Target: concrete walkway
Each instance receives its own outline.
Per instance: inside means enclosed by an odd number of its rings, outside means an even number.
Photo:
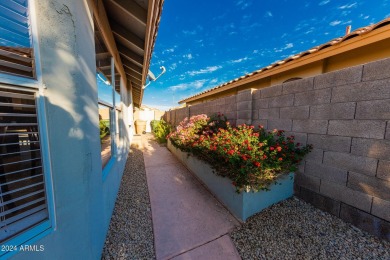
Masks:
[[[140,145],[143,150],[145,166],[151,203],[156,255],[156,259],[211,259],[215,260],[222,259],[240,259],[235,247],[228,234],[239,223],[193,176],[166,148],[160,146],[147,136],[142,136]]]

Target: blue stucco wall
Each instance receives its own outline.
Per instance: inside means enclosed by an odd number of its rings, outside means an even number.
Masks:
[[[48,195],[53,198],[54,226],[43,236],[25,243],[44,247],[44,252],[21,252],[10,257],[16,259],[99,259],[101,254],[124,168],[126,161],[129,144],[127,137],[106,170],[104,179],[101,165],[100,144],[98,122],[98,97],[97,93],[94,36],[93,25],[89,8],[86,1],[56,0],[41,0],[34,1],[36,5],[39,46],[42,71],[42,80],[45,87],[44,93],[44,116],[47,126],[49,155],[50,169],[52,179],[53,193]],[[120,127],[125,128],[126,123],[122,123]],[[128,131],[122,130],[125,136]]]

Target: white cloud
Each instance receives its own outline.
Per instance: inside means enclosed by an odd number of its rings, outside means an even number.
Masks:
[[[210,84],[214,84],[218,82],[218,79],[214,79],[209,82]]]
[[[338,9],[349,9],[355,7],[356,7],[357,3],[356,2],[351,4],[348,5],[348,4],[341,6],[338,7]]]
[[[250,6],[251,4],[252,6],[252,2],[248,1],[250,2],[241,0],[237,2],[236,5],[237,6],[241,7],[242,11],[243,10]]]
[[[259,50],[253,50],[253,54],[255,54],[259,53]]]
[[[201,80],[197,80],[193,82],[187,83],[183,83],[169,87],[170,90],[175,91],[183,91],[192,88],[198,89],[203,87],[207,80],[203,79]]]
[[[204,68],[206,69],[202,69],[195,71],[190,71],[186,73],[189,74],[191,76],[202,74],[212,73],[213,72],[223,67],[219,66],[210,66],[208,67]]]
[[[267,17],[273,17],[273,14],[269,11],[268,10],[264,16]]]
[[[347,16],[352,12],[349,10],[345,10],[343,11],[342,11],[341,15],[343,16]]]
[[[176,50],[174,48],[170,48],[168,49],[167,49],[163,51],[162,50],[162,54],[168,53],[172,53]]]
[[[177,63],[174,63],[170,65],[169,68],[171,71],[176,69],[177,67]]]
[[[275,48],[274,49],[275,52],[281,52],[283,51],[294,47],[293,43],[287,43],[285,46],[279,49]]]
[[[191,53],[189,54],[183,55],[183,58],[185,58],[189,60],[193,59],[193,57]]]
[[[341,21],[337,20],[333,21],[329,24],[332,26],[335,26],[341,23]]]
[[[240,63],[249,59],[248,57],[244,57],[244,58],[237,59],[235,60],[231,60],[230,63]]]
[[[330,1],[331,0],[325,0],[323,1],[322,1],[318,4],[321,6],[328,4]]]
[[[196,31],[194,30],[192,31],[186,30],[181,31],[184,33],[182,34],[189,35],[196,35]]]
[[[315,31],[313,30],[316,28],[312,27],[309,29],[309,30],[304,33],[305,34],[309,34]]]

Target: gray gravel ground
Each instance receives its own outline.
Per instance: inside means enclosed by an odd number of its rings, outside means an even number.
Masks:
[[[235,244],[242,259],[386,259],[390,259],[390,242],[376,238],[333,216],[315,208],[309,204],[296,198],[293,198],[275,205],[268,209],[251,217],[245,224],[232,231],[230,235]]]
[[[110,225],[102,255],[102,259],[155,259],[154,246],[154,239],[152,226],[151,209],[150,203],[143,157],[142,151],[132,148],[127,160],[125,169],[115,207],[114,212],[112,216]]]

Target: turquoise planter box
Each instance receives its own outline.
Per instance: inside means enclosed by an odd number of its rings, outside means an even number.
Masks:
[[[242,221],[246,221],[251,216],[274,204],[291,197],[293,193],[294,173],[290,173],[277,181],[282,185],[277,184],[269,186],[270,191],[249,192],[242,192],[238,195],[235,191],[235,187],[231,184],[231,180],[222,177],[215,174],[210,166],[206,163],[187,153],[183,152],[172,145],[170,141],[168,141],[168,149],[199,179],[220,202],[225,205],[232,214]]]

